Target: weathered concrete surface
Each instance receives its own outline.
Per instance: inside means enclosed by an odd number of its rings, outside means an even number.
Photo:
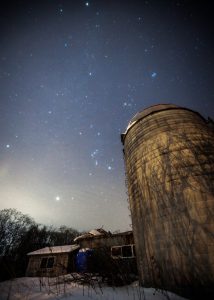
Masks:
[[[131,120],[125,134],[121,136],[124,147],[124,156],[126,168],[127,183],[137,258],[140,277],[142,282],[149,285],[169,288],[173,290],[185,287],[197,290],[202,287],[213,290],[214,282],[214,162],[214,130],[203,117],[193,111],[172,105],[156,105],[138,114]]]

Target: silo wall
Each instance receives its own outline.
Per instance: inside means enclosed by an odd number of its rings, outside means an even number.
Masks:
[[[212,293],[214,284],[214,149],[214,131],[203,117],[194,111],[172,105],[157,105],[146,110],[134,117],[130,123],[125,134],[121,136],[124,147],[124,153],[129,199],[136,250],[137,260],[140,279],[144,285],[164,288],[175,291],[181,289],[195,291],[204,288]]]

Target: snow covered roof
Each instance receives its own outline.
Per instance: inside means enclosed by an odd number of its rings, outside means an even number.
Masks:
[[[94,229],[90,231],[89,232],[89,233],[95,236],[96,235],[100,235],[105,234],[105,231],[102,229]]]
[[[51,254],[64,253],[68,253],[73,251],[79,248],[79,245],[74,244],[72,245],[56,246],[51,247],[47,247],[40,249],[37,250],[32,252],[30,252],[26,255],[34,255]]]
[[[74,239],[74,243],[75,242],[82,239],[89,238],[96,236],[108,235],[108,232],[101,228],[97,229],[94,229],[90,231],[89,232],[79,236]]]

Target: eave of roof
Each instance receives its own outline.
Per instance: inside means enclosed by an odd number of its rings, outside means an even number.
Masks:
[[[55,246],[51,247],[46,247],[41,249],[35,250],[37,251],[30,252],[27,254],[28,256],[39,255],[52,254],[69,253],[74,251],[79,248],[79,245],[74,244],[74,245]]]

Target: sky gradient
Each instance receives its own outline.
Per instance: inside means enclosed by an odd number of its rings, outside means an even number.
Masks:
[[[108,230],[129,230],[131,222],[129,214],[125,183],[125,174],[120,135],[125,129],[131,118],[139,111],[151,105],[162,103],[172,103],[190,108],[199,112],[205,117],[214,117],[214,102],[213,77],[214,63],[213,24],[210,5],[194,1],[88,1],[3,1],[0,14],[1,41],[0,46],[0,208],[15,208],[33,217],[37,222],[54,226],[65,225],[84,230],[103,226]]]

